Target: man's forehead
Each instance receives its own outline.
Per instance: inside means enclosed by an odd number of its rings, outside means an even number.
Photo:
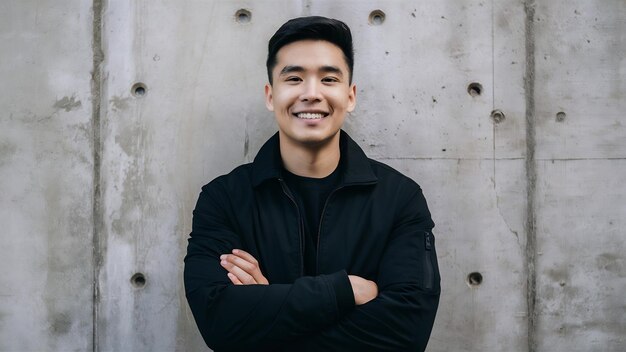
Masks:
[[[348,65],[344,54],[340,47],[333,43],[323,40],[300,40],[288,44],[279,49],[276,55],[277,63],[276,67],[281,73],[287,69],[293,71],[293,68],[300,68],[308,70],[334,71],[338,68],[341,71],[348,71]],[[314,51],[312,56],[310,50]]]

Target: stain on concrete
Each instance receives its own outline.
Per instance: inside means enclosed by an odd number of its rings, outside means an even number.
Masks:
[[[556,269],[550,269],[545,271],[546,276],[551,280],[555,282],[568,282],[570,278],[569,272],[567,271],[568,270],[555,268]]]
[[[68,333],[71,329],[72,324],[72,320],[69,314],[63,313],[58,313],[53,316],[51,321],[50,328],[51,332],[56,335],[63,335]]]
[[[84,178],[80,172],[85,169],[82,164],[75,167],[75,161],[71,154],[77,150],[85,148],[82,142],[70,149],[65,143],[58,143],[50,160],[44,160],[40,163],[46,171],[46,176],[41,179],[43,207],[42,220],[46,230],[41,236],[45,249],[41,263],[45,274],[45,285],[41,294],[45,307],[47,326],[50,335],[49,350],[62,350],[57,344],[61,341],[60,336],[69,334],[74,331],[80,322],[89,322],[92,316],[83,309],[91,304],[90,286],[92,281],[90,234],[92,227],[90,204],[91,200],[90,187],[90,178]],[[76,333],[84,336],[85,328]],[[84,342],[92,340],[88,337]],[[56,142],[59,137],[51,140]]]
[[[6,141],[2,141],[1,143],[0,141],[0,156],[6,157],[11,156],[15,154],[17,150],[17,146],[13,144]]]
[[[56,101],[53,107],[58,110],[64,110],[67,112],[78,109],[82,106],[81,100],[77,100],[75,94],[70,97],[66,96],[61,99]]]
[[[141,147],[141,145],[143,138],[143,132],[140,123],[136,123],[132,125],[122,129],[119,134],[115,136],[115,143],[119,145],[126,155],[134,156]]]
[[[609,334],[617,336],[623,335],[624,331],[624,326],[610,321],[585,320],[580,322],[570,323],[565,323],[560,326],[557,332],[561,335],[571,335],[588,334],[591,332],[601,332],[605,334]]]
[[[155,178],[150,168],[152,161],[149,152],[153,143],[153,133],[148,126],[144,125],[138,120],[121,129],[119,134],[115,136],[115,141],[130,159],[124,170],[124,179],[120,190],[123,200],[117,215],[113,218],[111,223],[113,232],[121,236],[127,237],[131,240],[137,239],[137,234],[143,233],[141,225],[145,217],[149,217],[156,212],[156,208],[160,203],[157,197],[148,190],[155,184]]]
[[[118,111],[127,109],[129,107],[129,103],[130,97],[126,97],[124,98],[117,96],[113,96],[109,101],[113,110],[114,111]]]
[[[7,141],[0,141],[0,167],[5,164],[5,162],[13,157],[17,152],[17,146],[14,144]]]
[[[624,259],[621,257],[611,253],[604,253],[598,256],[597,255],[595,262],[598,269],[602,271],[606,271],[617,274],[620,277],[624,277],[626,273],[624,265]]]
[[[511,30],[510,21],[510,16],[498,16],[496,20],[497,27],[502,30],[506,32],[508,32]]]

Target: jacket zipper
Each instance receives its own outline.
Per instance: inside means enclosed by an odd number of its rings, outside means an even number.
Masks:
[[[327,198],[323,207],[318,228],[318,232],[316,244],[316,260],[315,264],[316,268],[315,272],[316,276],[319,271],[319,248],[321,233],[321,229],[324,216],[326,209],[327,206],[331,198],[335,192],[343,188],[345,186],[340,186],[332,191]]]
[[[298,224],[299,230],[298,228],[300,243],[300,266],[301,276],[304,276],[304,254],[303,245],[304,241],[303,234],[303,229],[302,218],[300,213],[299,208],[295,200],[292,196],[290,191],[285,183],[282,178],[278,178],[279,181],[284,194],[291,200],[295,207],[297,211],[298,217]]]
[[[332,191],[327,198],[323,207],[318,228],[318,232],[316,248],[316,260],[315,267],[316,265],[315,275],[317,275],[319,271],[319,247],[321,235],[321,230],[322,224],[327,206],[332,196],[338,191],[348,186],[359,185],[369,185],[377,183],[375,182],[366,182],[362,183],[355,183],[347,185],[340,186]]]
[[[432,261],[431,262],[432,253],[431,255],[432,245],[431,236],[429,232],[425,231],[424,233],[425,239],[425,250],[426,252],[424,256],[424,265],[425,270],[424,281],[424,288],[429,289],[433,289],[433,275],[434,277]]]

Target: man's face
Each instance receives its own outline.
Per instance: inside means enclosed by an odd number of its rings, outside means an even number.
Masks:
[[[356,101],[356,86],[349,83],[349,70],[341,49],[330,42],[319,40],[304,40],[291,43],[281,48],[277,54],[277,63],[272,71],[273,85],[265,85],[266,107],[274,113],[278,124],[281,141],[291,145],[320,146],[336,138],[347,113],[353,111]]]

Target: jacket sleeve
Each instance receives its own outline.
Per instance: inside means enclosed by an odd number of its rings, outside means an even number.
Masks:
[[[226,270],[221,266],[219,256],[241,246],[241,242],[228,215],[230,204],[224,190],[215,181],[203,188],[194,211],[192,229],[185,258],[184,279],[187,300],[202,336],[209,347],[218,351],[258,350],[269,349],[330,325],[337,321],[354,307],[354,297],[346,271],[315,277],[303,277],[290,284],[250,285],[233,285],[228,278]]]
[[[335,324],[307,337],[299,340],[286,349],[291,350],[314,351],[419,351],[425,350],[433,325],[439,301],[440,291],[440,279],[432,231],[434,225],[421,190],[418,185],[414,192],[409,193],[408,202],[398,210],[398,217],[379,266],[377,282],[379,293],[378,297],[364,305],[358,306]]]

